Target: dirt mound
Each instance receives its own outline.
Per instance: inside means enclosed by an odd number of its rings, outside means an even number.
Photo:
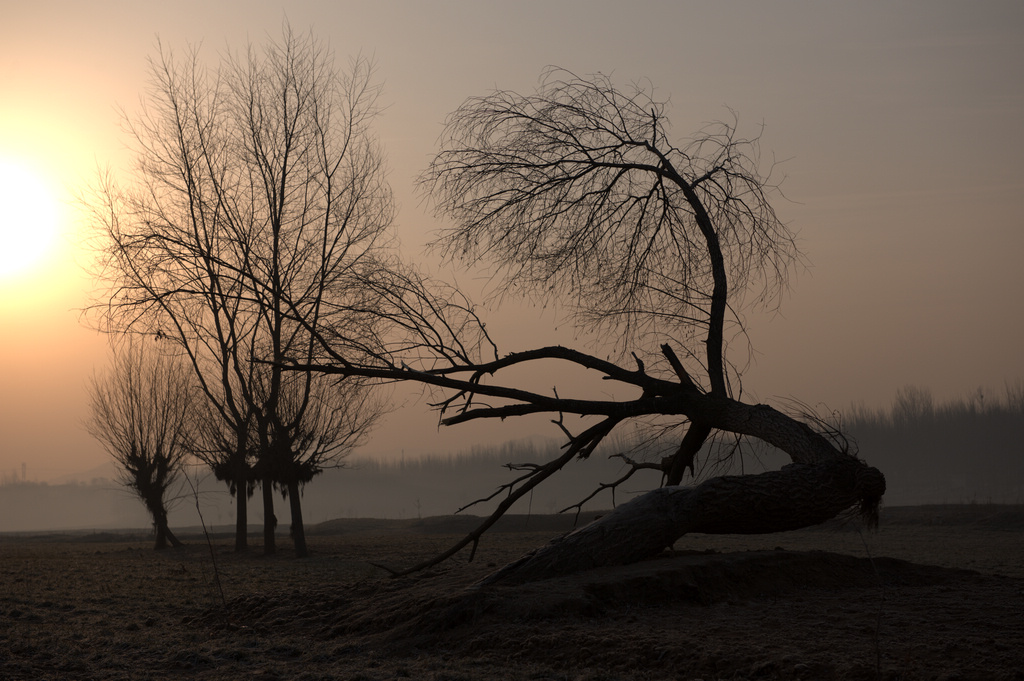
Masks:
[[[380,654],[395,660],[415,660],[428,655],[473,662],[480,669],[519,668],[601,670],[594,678],[836,679],[840,680],[952,678],[967,679],[1019,678],[1024,625],[1017,621],[1022,603],[1021,581],[962,570],[921,565],[890,558],[863,559],[829,552],[776,550],[721,553],[683,553],[618,568],[605,568],[519,586],[474,586],[490,569],[470,564],[396,580],[370,581],[334,592],[303,590],[240,599],[229,603],[228,617],[247,622],[256,634],[343,643],[346,654]],[[208,613],[209,624],[223,623],[223,614]],[[971,670],[958,667],[958,661],[973,660]]]
[[[257,628],[298,627],[331,638],[344,635],[382,634],[391,642],[436,640],[464,625],[482,626],[490,622],[537,621],[606,616],[619,611],[666,605],[700,607],[728,601],[777,598],[793,593],[812,589],[830,591],[928,586],[949,583],[976,574],[968,571],[920,565],[889,558],[868,559],[820,551],[800,552],[777,550],[730,553],[702,552],[671,554],[628,566],[601,568],[570,576],[515,586],[479,586],[475,583],[486,574],[486,567],[465,565],[391,581],[362,583],[341,591],[294,590],[287,593],[251,595],[231,602],[226,615]],[[225,612],[210,613],[210,617],[225,617]]]
[[[942,583],[959,577],[963,571],[914,564],[894,559],[883,558],[872,560],[825,552],[792,552],[778,550],[735,553],[694,553],[668,556],[628,566],[592,570],[577,576],[546,582],[535,587],[540,594],[564,587],[584,594],[599,608],[629,606],[642,604],[657,605],[667,601],[705,605],[735,599],[772,598],[803,589],[842,589]]]
[[[424,611],[415,614],[407,610],[407,619],[391,633],[393,638],[432,636],[471,622],[475,627],[489,619],[534,621],[576,617],[602,617],[620,611],[672,605],[708,606],[725,601],[778,598],[790,593],[809,589],[838,590],[943,584],[974,573],[916,564],[889,558],[871,560],[825,552],[790,552],[778,550],[735,553],[694,553],[667,556],[631,565],[596,569],[570,576],[514,586],[469,586],[452,596],[449,602],[432,601]]]

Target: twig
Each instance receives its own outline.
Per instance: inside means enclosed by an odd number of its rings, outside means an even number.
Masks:
[[[508,484],[501,486],[490,498],[497,495],[501,490],[509,489],[509,494],[484,521],[462,539],[441,554],[404,570],[394,571],[383,566],[379,566],[391,573],[392,577],[405,576],[435,566],[451,557],[468,545],[473,544],[470,560],[475,556],[476,549],[483,534],[500,519],[513,504],[550,476],[559,470],[575,456],[586,458],[603,438],[608,435],[619,422],[618,418],[611,417],[593,425],[574,439],[562,455],[517,479],[524,482],[520,487],[514,489]]]
[[[192,490],[196,508],[203,530],[209,550],[214,571],[214,582],[218,589],[223,607],[226,612],[227,606],[226,597],[223,588],[214,548],[205,521],[200,505],[198,491],[196,487],[193,483],[187,471],[183,471],[184,476]]]
[[[582,512],[582,506],[606,489],[610,489],[612,497],[612,507],[616,507],[615,493],[618,486],[630,479],[636,472],[642,469],[652,469],[661,470],[661,466],[656,464],[651,464],[633,461],[625,453],[617,453],[609,456],[609,458],[622,458],[630,468],[628,472],[618,479],[612,482],[601,482],[597,488],[584,498],[578,502],[560,510],[559,513],[564,513],[573,509],[576,509],[574,520],[574,528],[578,522],[579,517]]]

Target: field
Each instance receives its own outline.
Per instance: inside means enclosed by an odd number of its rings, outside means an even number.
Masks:
[[[512,518],[484,539],[473,564],[462,555],[429,572],[394,580],[373,563],[406,567],[448,546],[472,519],[446,518],[400,521],[341,520],[310,528],[311,559],[295,560],[285,535],[278,556],[264,557],[258,544],[241,556],[233,552],[230,537],[214,536],[212,550],[201,534],[184,532],[187,548],[154,553],[146,535],[8,535],[0,537],[0,679],[287,679],[364,681],[405,678],[442,680],[785,679],[1024,679],[1024,508],[981,506],[886,508],[879,533],[863,533],[838,525],[776,535],[749,537],[686,536],[665,556],[645,563],[511,588],[472,588],[473,581],[565,529],[565,517]]]

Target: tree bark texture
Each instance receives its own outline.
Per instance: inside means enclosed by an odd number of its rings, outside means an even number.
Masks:
[[[686,533],[731,534],[758,534],[792,530],[823,523],[855,505],[868,512],[875,508],[885,489],[885,480],[880,472],[851,456],[840,456],[816,464],[794,463],[775,471],[754,475],[728,476],[714,478],[694,487],[663,487],[636,498],[589,524],[554,540],[484,579],[480,584],[514,584],[560,576],[596,567],[630,564],[657,555]]]

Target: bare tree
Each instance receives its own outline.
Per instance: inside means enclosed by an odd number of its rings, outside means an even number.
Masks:
[[[342,467],[348,454],[365,441],[369,431],[386,410],[378,394],[359,382],[336,386],[323,375],[285,375],[282,382],[279,410],[287,427],[275,430],[269,444],[274,456],[261,458],[254,471],[259,479],[276,484],[289,502],[291,517],[290,531],[298,556],[307,555],[300,499],[303,487],[326,469]]]
[[[322,418],[320,376],[306,372],[282,378],[281,361],[284,357],[318,359],[313,333],[327,323],[340,327],[359,323],[347,301],[358,298],[363,271],[376,269],[389,245],[393,207],[381,153],[369,127],[375,115],[377,93],[370,62],[355,58],[346,74],[335,69],[333,55],[311,36],[298,37],[285,25],[283,38],[206,69],[195,50],[180,62],[164,49],[151,64],[152,84],[140,116],[126,120],[138,164],[124,189],[108,180],[94,204],[106,259],[104,273],[111,286],[98,306],[105,331],[161,336],[177,344],[188,358],[221,426],[205,430],[215,437],[201,448],[238,499],[236,547],[245,548],[245,499],[257,478],[263,488],[265,553],[275,552],[273,490],[276,484],[291,489],[293,479],[274,477],[296,458],[292,447],[313,437],[321,466],[354,438]],[[367,432],[378,412],[340,417],[356,434]],[[307,552],[298,515],[292,527],[299,556]],[[361,408],[374,402],[347,397],[340,404]],[[298,494],[292,494],[292,512],[298,511]],[[343,440],[330,444],[331,433]],[[353,392],[370,389],[358,383]]]
[[[159,352],[145,351],[142,346],[129,344],[115,352],[111,368],[105,376],[93,376],[89,384],[92,410],[86,425],[89,432],[100,441],[117,464],[121,482],[141,499],[153,520],[156,550],[182,545],[168,526],[167,494],[178,482],[189,447],[191,435],[191,410],[189,373],[172,358]]]
[[[221,402],[208,399],[201,409],[198,405],[194,410],[196,435],[193,441],[191,454],[210,468],[216,479],[225,483],[231,496],[236,498],[235,551],[240,552],[247,550],[248,532],[248,500],[254,493],[257,481],[252,465],[257,458],[252,412],[246,405],[239,405],[239,411],[231,410],[223,412],[216,409]]]
[[[614,358],[633,355],[630,364],[562,347],[550,347],[491,357],[449,351],[447,345],[432,340],[417,348],[442,346],[427,363],[385,355],[357,366],[339,353],[316,369],[338,375],[420,381],[448,392],[439,403],[443,424],[549,413],[568,439],[563,454],[552,461],[523,467],[523,474],[500,491],[507,493],[494,514],[464,540],[426,566],[480,540],[481,534],[520,498],[575,457],[587,458],[612,431],[626,423],[655,423],[680,433],[676,450],[656,463],[636,463],[633,470],[652,466],[662,473],[665,487],[641,497],[501,572],[500,579],[525,579],[598,565],[628,562],[657,553],[685,532],[747,533],[786,530],[822,522],[853,506],[872,518],[885,488],[884,477],[851,454],[835,433],[765,405],[744,403],[737,398],[740,365],[731,364],[727,339],[744,336],[740,312],[752,305],[776,305],[800,256],[794,236],[771,207],[772,181],[761,169],[758,140],[739,137],[735,121],[709,125],[680,147],[672,141],[664,104],[642,86],[620,91],[604,75],[582,78],[557,70],[547,73],[536,93],[527,95],[501,91],[465,102],[448,120],[440,151],[422,179],[441,213],[453,221],[435,245],[453,261],[490,267],[502,296],[514,292],[563,303],[576,324],[617,339]],[[692,488],[679,487],[705,442],[716,433],[755,438],[787,452],[794,463],[772,473],[712,478]],[[533,392],[500,380],[517,366],[542,360],[590,370],[632,392],[632,397],[599,399]],[[458,337],[446,319],[427,323],[426,339],[439,330]]]

